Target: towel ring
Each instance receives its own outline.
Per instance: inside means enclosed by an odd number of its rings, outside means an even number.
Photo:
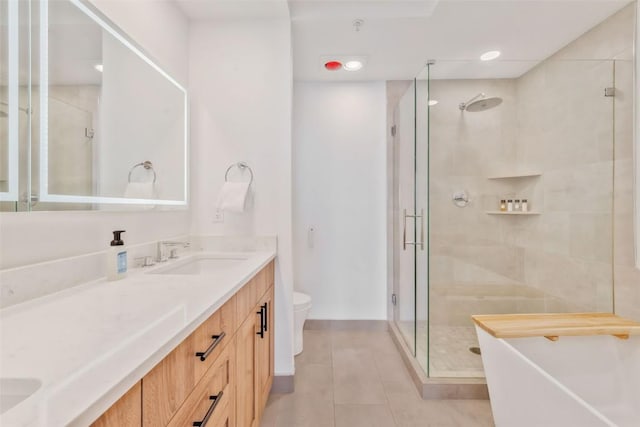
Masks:
[[[231,169],[235,167],[239,168],[241,170],[248,169],[248,170],[250,174],[250,178],[249,185],[251,185],[253,181],[254,177],[253,171],[252,170],[248,165],[247,163],[243,162],[238,162],[228,167],[225,173],[225,182],[228,182],[228,175]]]
[[[146,170],[151,170],[152,173],[153,171],[153,183],[155,184],[157,176],[152,164],[150,161],[145,161],[134,165],[130,170],[128,176],[128,182],[131,183],[131,177],[132,173],[135,169],[139,167],[143,167]]]

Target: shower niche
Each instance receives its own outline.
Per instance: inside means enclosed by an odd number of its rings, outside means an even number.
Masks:
[[[540,215],[544,206],[543,197],[542,173],[536,172],[525,172],[521,173],[512,173],[501,175],[495,175],[487,178],[495,188],[495,192],[485,199],[485,212],[489,215],[514,215],[519,216],[536,215]],[[527,200],[527,208],[525,212],[522,208],[514,207],[513,211],[502,210],[500,206],[502,200],[519,200],[522,204],[522,200]]]

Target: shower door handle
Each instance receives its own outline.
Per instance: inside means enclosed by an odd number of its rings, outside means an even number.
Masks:
[[[406,250],[407,245],[419,246],[421,250],[424,250],[424,209],[421,209],[420,215],[407,215],[407,211],[405,208],[403,211],[403,250]],[[408,242],[406,237],[407,231],[406,227],[407,225],[407,218],[415,218],[413,219],[421,218],[420,242]]]

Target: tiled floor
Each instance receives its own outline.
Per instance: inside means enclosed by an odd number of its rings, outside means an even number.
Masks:
[[[420,398],[414,385],[388,332],[306,330],[304,340],[304,352],[296,357],[295,393],[289,394],[271,394],[261,425],[261,427],[472,427],[494,426],[489,401],[457,400],[424,401]]]
[[[431,326],[430,331],[429,359],[430,377],[458,377],[471,378],[475,377],[484,378],[484,371],[481,356],[470,351],[469,347],[479,347],[477,336],[474,327],[454,326]],[[427,360],[427,335],[425,321],[418,328],[418,356],[420,361]]]
[[[416,342],[417,346],[417,359],[424,370],[428,359],[429,361],[429,376],[436,378],[450,378],[454,377],[471,378],[484,378],[484,372],[481,356],[470,351],[469,347],[479,347],[475,327],[436,325],[430,327],[431,337],[427,335],[426,322],[418,322]],[[398,326],[405,337],[409,340],[413,339],[414,322],[398,322]],[[427,356],[427,348],[429,348],[429,356]]]

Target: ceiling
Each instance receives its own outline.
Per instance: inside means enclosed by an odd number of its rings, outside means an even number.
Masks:
[[[358,80],[394,80],[411,79],[419,73],[429,59],[437,60],[434,78],[510,78],[519,76],[629,3],[628,0],[174,0],[190,20],[265,19],[290,17],[292,22],[294,79],[313,81]],[[329,58],[347,59],[352,56],[361,57],[367,64],[358,72],[328,72],[323,67],[323,62]],[[490,63],[483,63],[478,60],[480,54],[489,50],[500,50],[503,56]],[[359,31],[355,31],[353,23],[357,18],[365,21]]]
[[[398,1],[318,1],[290,0],[293,34],[294,75],[297,80],[394,80],[411,79],[419,73],[429,58],[437,61],[435,78],[510,78],[519,76],[629,3],[628,0],[510,0],[486,1],[482,0]],[[328,72],[323,67],[323,60],[332,55],[346,58],[350,55],[365,57],[367,64],[358,72]],[[498,61],[480,62],[479,55],[490,50],[500,50],[502,54]],[[359,31],[355,31],[353,24],[354,19],[365,20]]]
[[[288,5],[286,0],[174,0],[179,7],[188,18],[193,21],[212,20],[255,19],[262,19],[285,18],[289,17]]]

